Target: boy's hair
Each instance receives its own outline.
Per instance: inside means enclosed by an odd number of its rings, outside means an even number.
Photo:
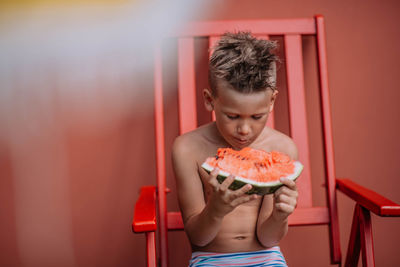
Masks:
[[[276,89],[276,62],[279,58],[271,52],[277,47],[277,42],[254,38],[250,32],[238,32],[236,33],[225,33],[215,47],[210,60],[209,67],[209,84],[213,95],[217,95],[216,85],[218,80],[223,80],[227,82],[232,86],[234,90],[244,93],[256,92],[266,90],[267,88]]]

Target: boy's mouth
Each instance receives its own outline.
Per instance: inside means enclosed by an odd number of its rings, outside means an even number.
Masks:
[[[234,136],[235,141],[239,143],[240,144],[245,145],[243,144],[248,144],[249,142],[249,140],[247,139],[243,139],[235,137]]]

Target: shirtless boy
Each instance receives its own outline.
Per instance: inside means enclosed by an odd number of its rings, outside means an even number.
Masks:
[[[234,191],[227,189],[235,177],[230,176],[220,185],[216,179],[216,169],[209,174],[200,167],[207,157],[215,155],[219,147],[230,147],[239,150],[247,146],[268,151],[276,150],[288,154],[292,159],[297,160],[297,149],[293,141],[286,135],[266,126],[267,119],[272,110],[278,93],[275,87],[276,75],[275,62],[277,58],[271,51],[276,47],[274,42],[256,39],[249,33],[226,33],[215,48],[210,61],[209,80],[210,88],[203,91],[204,100],[207,110],[215,112],[216,121],[200,127],[193,131],[180,136],[175,140],[172,153],[179,203],[186,233],[191,243],[193,252],[189,266],[219,266],[224,264],[239,265],[245,263],[252,266],[270,266],[267,264],[279,264],[273,266],[287,266],[279,248],[279,243],[288,231],[288,217],[296,207],[298,194],[295,182],[287,179],[280,179],[284,185],[272,195],[261,196],[245,194],[251,189],[251,184]]]

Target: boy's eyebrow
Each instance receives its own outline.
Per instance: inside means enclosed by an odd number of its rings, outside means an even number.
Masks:
[[[244,114],[246,115],[252,116],[263,115],[267,114],[269,112],[265,111],[267,112],[256,113],[250,114]],[[241,114],[234,112],[226,111],[222,111],[227,114],[238,115],[244,115],[242,114]]]

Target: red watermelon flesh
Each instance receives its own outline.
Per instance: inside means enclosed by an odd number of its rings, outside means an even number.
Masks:
[[[248,183],[253,185],[253,189],[249,193],[265,194],[272,193],[282,185],[279,180],[282,176],[294,180],[299,176],[304,166],[300,162],[291,160],[289,156],[283,153],[276,151],[268,152],[247,147],[239,151],[229,148],[219,148],[216,156],[207,158],[202,167],[210,173],[215,167],[220,170],[219,174],[217,178],[221,183],[229,174],[233,174],[236,177],[234,182],[231,186],[231,189],[237,189]]]

